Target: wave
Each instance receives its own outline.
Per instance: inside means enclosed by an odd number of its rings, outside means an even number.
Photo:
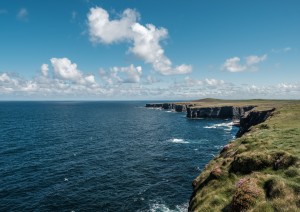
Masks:
[[[187,212],[188,210],[188,203],[185,203],[181,205],[177,205],[176,204],[175,209],[171,209],[164,204],[160,203],[154,203],[150,205],[150,210],[148,211],[153,212]]]
[[[183,139],[177,138],[174,138],[167,140],[173,143],[180,143],[184,144],[189,143],[189,142]]]
[[[233,127],[233,122],[226,122],[224,123],[216,124],[209,126],[205,126],[202,128],[212,129],[221,128],[225,130],[226,131],[231,131]]]

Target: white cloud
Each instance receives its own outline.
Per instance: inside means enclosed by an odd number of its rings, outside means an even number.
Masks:
[[[204,80],[206,84],[210,86],[214,86],[223,85],[225,82],[223,80],[209,79],[205,78],[207,79]]]
[[[240,72],[246,70],[247,67],[239,64],[240,62],[240,58],[238,57],[232,57],[234,58],[230,58],[226,60],[222,67],[223,70],[226,70],[232,72]]]
[[[267,59],[267,55],[266,54],[261,56],[251,55],[246,57],[245,60],[245,64],[240,64],[241,60],[239,57],[235,57],[227,59],[224,63],[221,68],[222,70],[226,70],[230,72],[240,72],[248,70],[254,70],[257,68],[253,65],[255,65],[264,61]]]
[[[236,99],[264,98],[281,98],[285,99],[289,98],[294,99],[299,99],[300,93],[300,82],[288,83],[282,83],[274,85],[262,86],[251,84],[236,84],[223,81],[225,80],[209,79],[205,79],[201,80],[188,77],[185,77],[184,81],[180,82],[175,82],[168,88],[172,91],[172,95],[177,96],[177,99],[194,99],[207,97],[231,99],[235,98]]]
[[[147,84],[135,83],[125,83],[113,84],[102,87],[96,81],[93,75],[84,75],[86,81],[91,83],[82,84],[79,82],[70,83],[69,80],[58,78],[54,75],[52,77],[40,75],[27,80],[15,74],[5,73],[0,73],[0,97],[18,97],[22,99],[28,97],[29,99],[38,98],[46,98],[50,99],[63,98],[63,99],[72,98],[113,99],[162,99],[195,99],[207,97],[224,98],[238,98],[242,99],[249,98],[299,98],[300,94],[300,82],[290,83],[282,83],[274,85],[262,86],[251,84],[249,85],[245,84],[241,85],[237,84],[229,83],[219,79],[198,79],[186,77],[181,81],[171,84],[161,84],[159,87]],[[117,73],[120,73],[121,68],[117,68]]]
[[[275,53],[285,53],[290,51],[293,49],[290,47],[284,47],[286,48],[276,49],[272,49],[272,52]]]
[[[138,20],[139,14],[135,11],[130,9],[126,9],[122,14],[119,20],[114,20],[110,21],[108,12],[102,8],[96,7],[90,9],[90,12],[88,16],[90,35],[92,42],[100,42],[108,44],[115,42],[122,41],[127,39],[131,39],[133,35],[132,34],[131,26]]]
[[[0,76],[0,82],[6,82],[10,80],[10,78],[7,73],[2,73]]]
[[[89,75],[84,78],[86,82],[90,83],[91,84],[95,84],[96,83],[94,75]]]
[[[126,73],[127,77],[123,80],[123,82],[128,83],[138,83],[140,82],[140,78],[142,74],[142,68],[141,66],[133,67],[135,66],[131,64],[129,67],[123,67],[119,68],[120,71]]]
[[[159,78],[158,80],[155,76],[149,75],[146,77],[146,79],[145,83],[147,84],[151,84],[159,82],[161,82]]]
[[[225,82],[223,80],[211,79],[205,78],[204,80],[200,80],[191,78],[188,76],[184,78],[184,85],[185,83],[184,87],[189,86],[211,86],[216,87],[224,84]]]
[[[256,64],[262,62],[267,59],[267,55],[266,54],[260,57],[255,55],[253,55],[246,57],[246,62],[247,66],[251,66]]]
[[[82,75],[80,71],[78,70],[77,69],[77,65],[76,63],[72,63],[68,58],[53,58],[51,59],[50,59],[52,66],[53,66],[55,75],[60,78],[65,80],[78,81],[82,78]]]
[[[47,75],[48,77],[48,73],[49,69],[48,64],[42,64],[41,67],[41,71],[42,75],[46,77]]]
[[[16,74],[5,72],[0,72],[0,97],[3,99],[10,98],[23,99],[84,99],[177,99],[195,99],[207,97],[220,98],[237,98],[241,99],[250,98],[274,98],[299,99],[300,93],[300,82],[285,82],[273,85],[269,85],[261,86],[253,84],[235,84],[219,79],[208,78],[198,79],[194,77],[187,76],[184,78],[178,79],[174,82],[163,81],[157,87],[150,83],[159,82],[152,74],[143,78],[142,67],[132,65],[125,67],[113,67],[106,72],[101,68],[99,72],[101,81],[99,83],[93,74],[86,74],[78,70],[77,65],[73,63],[67,58],[51,58],[51,65],[43,64],[40,68],[48,71],[46,75],[41,71],[37,76],[27,79]]]
[[[21,8],[17,14],[17,17],[19,20],[26,21],[28,20],[28,16],[29,14],[27,9],[25,8]]]
[[[122,83],[139,83],[142,75],[142,67],[140,66],[135,67],[132,63],[130,66],[126,67],[112,67],[109,72],[106,72],[104,69],[100,69],[99,73],[101,77],[102,80],[109,85],[117,84]]]
[[[109,44],[124,41],[132,42],[133,46],[129,48],[129,51],[149,64],[151,64],[154,70],[164,75],[181,74],[190,73],[192,70],[192,66],[183,64],[176,67],[173,67],[170,59],[164,55],[164,50],[160,44],[160,41],[168,37],[168,31],[164,28],[157,28],[152,24],[146,24],[145,26],[137,22],[140,15],[135,10],[127,9],[121,14],[119,19],[111,20],[110,21],[108,12],[102,8],[97,7],[95,8],[91,8],[88,16],[89,30],[91,41],[95,43],[100,42],[100,43]]]

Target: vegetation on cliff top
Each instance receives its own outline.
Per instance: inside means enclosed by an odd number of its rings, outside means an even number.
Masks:
[[[275,113],[264,122],[251,128],[249,132],[225,146],[218,156],[211,161],[209,163],[198,177],[193,181],[194,191],[190,203],[189,211],[300,211],[300,101],[253,100],[249,101],[220,101],[211,99],[208,101],[198,101],[198,104],[206,105],[225,104],[254,104],[258,106],[258,110],[262,110],[265,108],[276,107]]]

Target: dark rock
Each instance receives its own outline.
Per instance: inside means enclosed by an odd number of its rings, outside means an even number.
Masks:
[[[163,106],[163,104],[161,103],[147,103],[145,107],[158,108],[164,107]]]
[[[236,133],[236,137],[240,137],[245,133],[249,131],[250,127],[261,123],[265,121],[272,113],[275,109],[276,108],[272,108],[272,109],[261,111],[255,111],[253,110],[246,113],[245,114],[240,120],[240,128],[237,134]]]
[[[223,106],[219,107],[188,107],[187,110],[187,117],[190,118],[218,118],[225,119],[227,118],[238,119],[246,113],[244,112],[246,112],[254,108],[256,106],[233,107],[235,106]]]

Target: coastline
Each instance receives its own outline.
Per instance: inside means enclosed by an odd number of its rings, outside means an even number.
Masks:
[[[162,108],[175,110],[176,103],[183,106],[188,118],[231,118],[236,120],[240,120],[240,129],[235,140],[231,141],[221,150],[219,155],[209,162],[199,175],[193,182],[193,192],[190,199],[188,211],[243,211],[247,210],[270,211],[297,211],[300,207],[300,173],[299,169],[300,165],[299,161],[300,149],[300,101],[278,100],[253,100],[233,101],[210,99],[205,99],[191,102],[169,103],[169,108]]]

